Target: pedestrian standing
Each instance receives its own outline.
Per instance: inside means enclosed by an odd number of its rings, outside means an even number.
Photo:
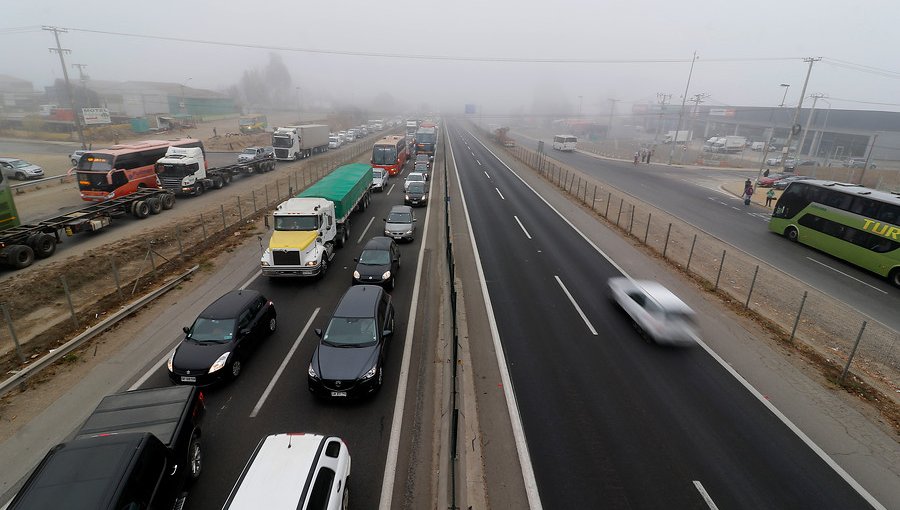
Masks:
[[[773,201],[775,197],[775,193],[774,189],[769,189],[767,193],[766,194],[766,207],[770,207],[771,206],[771,202]]]
[[[649,164],[654,151],[655,150],[652,149],[648,150],[646,163]]]
[[[217,136],[217,131],[216,127],[213,127],[213,130],[214,138],[217,138],[218,134]]]
[[[750,182],[748,178],[747,183],[747,184],[745,188],[743,196],[745,205],[750,205],[752,196],[754,191],[752,185],[749,184]]]
[[[639,152],[636,151],[634,154],[634,158],[633,163],[635,165],[637,165],[639,160],[640,155]]]
[[[764,178],[765,177],[768,177],[770,173],[770,171],[767,167],[763,173]]]

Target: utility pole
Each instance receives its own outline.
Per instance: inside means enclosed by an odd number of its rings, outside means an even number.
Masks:
[[[657,96],[657,102],[660,106],[659,120],[657,126],[656,134],[654,138],[654,144],[656,144],[658,140],[659,136],[661,132],[662,123],[666,105],[671,98],[671,94],[666,94],[658,91]]]
[[[822,57],[807,57],[802,60],[809,63],[807,74],[804,82],[797,107],[792,121],[787,140],[783,151],[782,165],[784,164],[790,151],[791,143],[795,134],[799,133],[800,128],[798,123],[801,110],[812,68],[814,62],[822,60]],[[801,149],[802,151],[802,147],[798,147],[797,155]]]
[[[704,99],[711,95],[708,93],[698,93],[691,97],[691,100],[694,104],[692,111],[689,117],[695,120],[699,113],[699,104],[703,102]],[[684,151],[682,151],[679,161],[680,164],[683,164],[684,160]],[[677,141],[679,133],[676,130],[676,137],[673,144]],[[692,130],[689,128],[684,131],[688,131],[689,135],[692,135]],[[694,120],[691,120],[690,124],[687,127],[695,124]]]
[[[810,128],[815,110],[816,104],[818,99],[826,97],[826,95],[821,93],[814,93],[809,96],[813,99],[813,103],[810,111],[808,117],[798,148],[797,155],[799,155],[802,150],[808,133]],[[812,149],[812,141],[810,149]],[[809,155],[809,151],[807,154]]]
[[[874,151],[876,142],[879,134],[875,133],[870,147],[865,160],[862,171],[859,178],[859,184],[862,185],[865,173],[869,166],[872,154]]]
[[[578,115],[579,119],[582,115],[583,97],[582,95],[578,95],[579,101]]]
[[[79,73],[79,79],[82,85],[82,107],[93,107],[93,104],[87,104],[87,81],[89,76],[84,73],[84,68],[89,67],[85,64],[77,64],[73,63],[71,66],[78,69]]]
[[[693,69],[695,61],[699,58],[694,50],[688,78],[686,85],[685,91],[682,97],[683,99],[681,109],[679,113],[679,118],[676,130],[676,140],[671,145],[668,163],[670,166],[672,163],[678,133],[681,129],[683,116]]]
[[[615,108],[615,103],[621,100],[615,99],[607,99],[610,103],[610,108],[609,121],[607,135],[607,139],[611,139],[612,127],[613,119]]]
[[[67,29],[50,26],[42,26],[42,30],[49,31],[53,31],[57,48],[49,48],[50,51],[58,54],[60,60],[65,81],[67,95],[71,110],[72,108],[75,126],[78,134],[82,149],[86,149],[85,139],[81,122],[74,99],[66,65],[64,59],[64,53],[71,53],[71,50],[62,48],[60,43],[59,36],[59,32],[67,33]]]

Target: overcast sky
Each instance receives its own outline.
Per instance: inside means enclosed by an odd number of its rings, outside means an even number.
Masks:
[[[807,67],[802,56],[826,57],[814,65],[807,93],[825,92],[834,108],[900,111],[900,65],[896,48],[900,46],[900,2],[888,0],[859,2],[760,0],[749,2],[549,0],[489,1],[480,0],[375,2],[362,0],[319,1],[157,0],[142,3],[131,0],[3,0],[3,20],[0,24],[0,73],[31,80],[39,90],[62,75],[59,60],[46,49],[54,44],[52,34],[38,29],[43,25],[277,47],[397,54],[525,59],[576,59],[602,61],[684,60],[677,63],[515,63],[404,59],[278,51],[308,100],[327,97],[368,107],[375,96],[384,91],[415,106],[426,102],[430,108],[457,114],[465,103],[478,104],[487,113],[530,112],[535,103],[551,104],[562,113],[575,112],[581,103],[584,114],[608,112],[610,98],[620,100],[616,110],[629,110],[634,102],[656,101],[657,92],[670,93],[674,104],[682,100],[693,50],[698,56],[688,94],[709,93],[706,105],[769,106],[780,104],[784,90],[779,83],[790,83],[786,104],[797,104]],[[87,72],[93,79],[166,81],[219,91],[236,82],[245,69],[265,66],[270,50],[155,40],[74,31],[61,35],[63,47],[73,50],[66,62],[87,64]],[[840,61],[878,68],[876,73],[846,68]],[[36,27],[35,31],[8,31],[18,27]],[[789,60],[739,60],[793,58]]]

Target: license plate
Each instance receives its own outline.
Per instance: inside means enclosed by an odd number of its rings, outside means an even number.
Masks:
[[[331,394],[332,397],[346,397],[347,395],[346,391],[332,391]]]
[[[190,383],[196,382],[196,377],[192,376],[181,376],[180,380],[182,381],[180,382],[192,382]]]

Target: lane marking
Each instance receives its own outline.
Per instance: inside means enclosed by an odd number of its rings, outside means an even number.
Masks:
[[[360,236],[357,241],[358,245],[366,235],[366,234],[368,230],[371,226],[375,218],[374,216],[373,216],[368,223],[364,230]]]
[[[470,150],[471,155],[474,157],[475,157],[475,156],[474,152],[471,152]]]
[[[483,172],[485,176],[489,179],[491,179],[490,175],[485,171]]]
[[[514,215],[514,217],[516,221],[525,234],[528,239],[531,240],[532,238],[529,233],[525,228],[522,223],[516,215]]]
[[[240,291],[245,289],[254,281],[261,275],[261,270],[257,270],[244,284],[239,287]]]
[[[505,200],[505,198],[502,194],[499,189],[495,187],[495,189],[502,200]]]
[[[392,184],[386,193],[386,195],[390,195],[393,190],[395,186],[396,185]]]
[[[392,502],[399,452],[403,418],[408,387],[412,347],[418,306],[424,256],[427,243],[430,216],[433,208],[429,206],[426,211],[425,226],[422,232],[422,240],[417,261],[417,268],[408,316],[408,322],[398,385],[391,425],[391,430],[383,477],[379,506],[379,510],[391,510]],[[432,196],[433,184],[436,179],[429,179],[429,196]]]
[[[554,274],[554,277],[561,288],[568,298],[591,332],[595,336],[599,335],[596,330],[591,323],[581,308],[575,300],[569,291],[558,276]]]
[[[500,336],[489,294],[478,248],[475,238],[465,196],[451,145],[450,154],[460,193],[460,197],[473,250],[475,262],[490,329],[492,341],[497,361],[511,425],[530,510],[542,510],[539,492],[526,440],[521,417]],[[388,510],[385,506],[380,510]]]
[[[700,481],[694,480],[693,483],[707,504],[710,510],[718,510],[718,508],[703,486]]]
[[[733,368],[704,342],[698,338],[696,342],[742,385],[763,405],[784,424],[819,457],[872,506],[880,510],[887,509],[876,499],[849,474],[780,411]],[[569,220],[564,216],[509,166],[479,140],[482,146],[538,197],[566,223],[625,277],[632,279],[627,273]],[[482,284],[484,286],[483,274],[481,274]],[[463,204],[465,207],[465,201],[463,196]],[[480,260],[476,258],[476,264]]]
[[[481,164],[480,160],[476,159],[476,163],[480,166],[482,166],[482,162]]]
[[[261,409],[272,390],[282,374],[284,370],[294,354],[320,310],[318,306],[313,312],[306,324],[283,360],[281,364],[264,391],[248,417],[255,418]]]
[[[174,354],[175,348],[174,348],[159,360],[140,378],[130,387],[129,386],[128,391],[132,391],[138,389],[157,371],[165,365],[170,357]],[[174,342],[178,342],[178,336],[176,336]]]
[[[811,261],[821,265],[827,268],[844,276],[862,284],[884,294],[888,294],[888,292],[871,285],[865,282],[822,262],[807,256],[806,258]]]

